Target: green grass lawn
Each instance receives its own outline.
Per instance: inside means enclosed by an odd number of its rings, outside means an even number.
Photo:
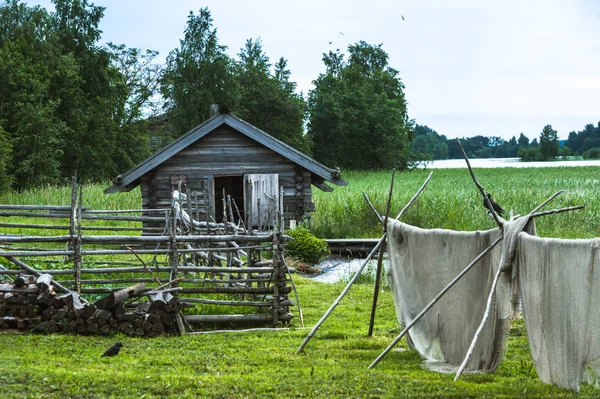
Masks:
[[[462,398],[467,397],[596,398],[600,391],[584,384],[579,394],[541,383],[536,376],[522,322],[515,322],[510,336],[505,357],[499,369],[493,374],[465,375],[456,383],[451,376],[423,370],[420,366],[422,359],[418,353],[410,351],[392,351],[375,369],[367,370],[368,366],[399,332],[390,293],[385,290],[381,295],[374,337],[366,337],[373,286],[366,283],[354,287],[309,343],[302,354],[294,354],[309,330],[293,329],[299,326],[298,319],[293,322],[292,330],[209,334],[147,339],[122,336],[106,337],[26,334],[22,335],[0,334],[0,398],[116,398],[207,397],[228,398],[367,397]],[[332,285],[297,279],[307,325],[313,326],[344,287],[340,283]],[[113,358],[99,358],[104,351],[118,340],[124,345],[119,355]]]

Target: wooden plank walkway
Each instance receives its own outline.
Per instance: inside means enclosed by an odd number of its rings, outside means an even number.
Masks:
[[[360,239],[327,239],[326,241],[330,249],[332,254],[357,258],[364,257],[369,254],[372,249],[377,245],[379,238],[362,238]]]

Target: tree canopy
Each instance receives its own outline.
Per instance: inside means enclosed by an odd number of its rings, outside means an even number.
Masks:
[[[11,151],[4,151],[6,177],[0,180],[10,180],[16,188],[48,183],[57,183],[76,172],[84,179],[99,180],[109,178],[130,167],[147,155],[143,125],[138,114],[131,114],[127,119],[129,87],[121,69],[114,64],[109,51],[97,45],[101,33],[98,27],[105,8],[95,6],[84,0],[53,0],[55,10],[52,14],[38,6],[30,7],[17,0],[0,3],[0,126]]]
[[[344,61],[344,55],[338,51],[324,54],[323,59],[326,69],[314,82],[315,88],[309,92],[308,107],[309,112],[308,133],[313,142],[313,154],[317,160],[329,165],[352,169],[378,169],[395,167],[404,170],[412,159],[409,144],[414,134],[412,121],[408,119],[407,106],[404,94],[404,86],[398,75],[398,71],[388,66],[388,55],[380,45],[371,45],[362,41],[348,47],[349,59]]]

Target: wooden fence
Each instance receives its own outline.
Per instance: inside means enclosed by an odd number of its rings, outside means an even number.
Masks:
[[[73,180],[71,206],[33,205],[0,205],[0,256],[11,262],[5,267],[0,265],[0,278],[10,278],[24,272],[30,274],[50,274],[64,292],[71,290],[90,296],[113,293],[133,284],[145,283],[149,288],[171,282],[182,302],[194,307],[197,314],[188,314],[185,318],[188,322],[203,324],[238,323],[286,324],[293,316],[288,309],[295,303],[289,299],[291,276],[283,258],[283,245],[287,237],[279,232],[247,233],[241,228],[226,224],[206,223],[197,226],[187,223],[175,208],[113,211],[90,209],[81,205],[82,189]],[[145,221],[162,221],[165,225],[158,236],[122,235],[126,231],[142,231],[141,223]],[[46,235],[60,229],[68,233],[61,235]],[[100,231],[102,235],[83,234]]]

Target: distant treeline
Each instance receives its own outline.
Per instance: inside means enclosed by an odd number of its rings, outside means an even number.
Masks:
[[[514,136],[508,141],[498,137],[477,136],[459,139],[469,158],[497,158],[518,157],[525,161],[544,160],[549,160],[558,156],[569,156],[574,155],[586,158],[600,158],[600,121],[596,127],[592,124],[586,125],[583,130],[570,132],[568,140],[558,141],[557,133],[550,125],[544,126],[539,139],[535,138],[530,142],[529,138],[522,133],[518,137]],[[411,144],[411,150],[422,160],[458,159],[463,157],[456,139],[450,139],[427,126],[416,124],[414,139]]]

